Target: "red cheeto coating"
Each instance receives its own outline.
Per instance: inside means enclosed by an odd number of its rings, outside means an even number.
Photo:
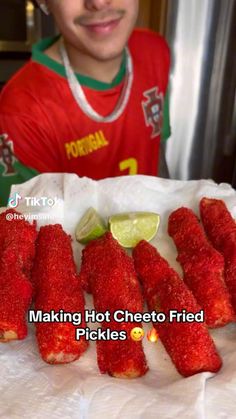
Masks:
[[[143,311],[143,299],[132,260],[125,252],[111,234],[107,233],[102,238],[93,241],[83,250],[82,265],[80,274],[84,288],[88,291],[92,293],[94,302],[95,310],[99,312],[109,311],[111,314],[118,310],[127,310],[134,313]],[[131,339],[130,334],[133,327],[142,327],[141,323],[119,323],[112,321],[108,323],[102,323],[102,330],[108,329],[117,331],[124,330],[127,334],[127,340],[122,341],[118,340],[97,341],[97,353],[98,365],[101,373],[107,373],[115,377],[124,378],[133,378],[144,375],[147,370],[147,365],[141,342],[136,342]]]
[[[200,203],[200,208],[201,218],[207,235],[216,249],[224,256],[225,264],[225,281],[232,298],[232,304],[236,313],[236,226],[235,221],[228,210],[224,202],[221,200],[207,198],[203,198]]]
[[[27,334],[26,315],[32,299],[32,285],[30,281],[31,270],[35,251],[35,243],[37,236],[36,225],[19,218],[22,214],[10,209],[0,214],[0,342],[7,342],[12,340],[25,338]],[[11,221],[6,219],[11,216]]]
[[[49,312],[53,310],[58,313],[61,310],[68,313],[73,313],[80,312],[84,318],[84,300],[80,283],[77,275],[71,247],[71,238],[65,233],[60,225],[48,225],[50,226],[41,227],[37,241],[36,256],[32,277],[36,292],[35,299],[35,310],[41,310],[44,312]],[[88,344],[82,336],[78,342],[75,338],[76,328],[72,323],[64,323],[36,323],[36,333],[39,349],[43,360],[52,364],[61,364],[71,362],[79,358],[86,349]],[[84,320],[80,326],[82,328],[86,327]]]
[[[168,317],[170,310],[176,310],[181,313],[184,308],[188,312],[195,313],[199,312],[200,308],[195,299],[192,293],[178,275],[168,264],[166,260],[162,258],[158,252],[153,246],[143,240],[134,249],[133,254],[136,270],[142,283],[146,300],[150,311],[154,311],[163,312]],[[165,321],[154,325],[166,350],[180,374],[187,377],[205,371],[216,372],[220,369],[222,362],[217,352],[213,341],[210,336],[207,328],[205,324],[196,322],[191,323],[183,322],[179,323],[175,320],[172,322]]]
[[[231,302],[231,298],[225,283],[224,270],[224,260],[221,254],[215,250],[206,237],[197,217],[191,209],[182,207],[172,213],[169,218],[168,232],[174,241],[178,251],[178,255],[177,259],[182,266],[184,273],[184,280],[193,293],[200,306],[204,309],[206,322],[209,327],[221,327],[234,320],[234,311]]]

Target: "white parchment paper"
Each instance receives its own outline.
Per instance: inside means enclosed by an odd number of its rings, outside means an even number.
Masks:
[[[88,351],[76,362],[66,365],[52,366],[45,363],[40,359],[34,333],[34,326],[29,326],[28,337],[23,341],[0,345],[0,362],[1,368],[0,391],[0,418],[57,419],[78,419],[82,418],[91,419],[144,419],[148,418],[169,419],[179,418],[188,419],[236,419],[236,325],[232,324],[224,328],[210,332],[223,359],[223,366],[219,374],[204,373],[188,378],[183,378],[177,373],[161,343],[149,343],[145,337],[143,343],[150,370],[144,377],[130,381],[112,378],[99,373],[96,361],[96,352],[95,343],[91,343]],[[175,269],[182,275],[181,267],[176,261],[176,251],[172,241],[167,234],[167,222],[170,212],[181,206],[189,206],[199,215],[198,202],[204,196],[224,199],[233,216],[236,217],[236,192],[227,184],[218,185],[211,181],[175,181],[143,176],[125,177],[104,180],[97,182],[71,174],[43,174],[21,185],[12,186],[11,197],[17,192],[21,197],[20,204],[16,209],[26,214],[47,215],[52,219],[38,221],[38,225],[61,223],[66,231],[72,235],[74,254],[79,271],[82,246],[74,241],[74,230],[78,221],[88,207],[93,206],[105,218],[115,213],[130,211],[152,211],[160,213],[162,222],[157,237],[152,242]],[[57,203],[52,207],[30,207],[26,205],[25,197],[40,197],[57,198]],[[92,308],[91,297],[86,296],[87,308]],[[143,327],[147,331],[151,329],[150,324]]]

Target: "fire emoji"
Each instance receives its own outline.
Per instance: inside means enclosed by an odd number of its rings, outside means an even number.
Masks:
[[[156,343],[158,340],[158,334],[155,328],[151,328],[153,329],[151,330],[147,333],[147,337],[148,341],[152,343]]]

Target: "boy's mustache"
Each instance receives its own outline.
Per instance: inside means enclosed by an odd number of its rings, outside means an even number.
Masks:
[[[114,9],[110,9],[108,10],[93,12],[89,13],[89,15],[82,15],[75,18],[74,21],[75,24],[84,25],[91,25],[95,23],[110,22],[108,21],[116,20],[121,18],[125,15],[126,11],[121,9],[113,10]]]

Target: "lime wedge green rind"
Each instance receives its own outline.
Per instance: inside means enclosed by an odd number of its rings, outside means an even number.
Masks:
[[[114,238],[118,241],[120,245],[126,248],[132,248],[136,246],[141,240],[149,241],[153,239],[157,233],[160,222],[160,218],[159,214],[148,212],[131,212],[129,213],[117,214],[110,217],[109,220],[109,228]]]
[[[92,240],[94,240],[102,236],[107,232],[107,228],[103,220],[94,208],[89,208],[85,213],[79,222],[76,228],[75,234],[76,238],[77,241],[82,244],[86,244],[90,242]]]

